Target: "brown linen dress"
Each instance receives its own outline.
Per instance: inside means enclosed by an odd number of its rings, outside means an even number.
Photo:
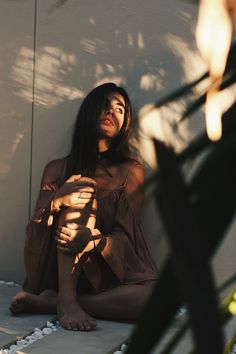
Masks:
[[[105,244],[100,253],[92,251],[84,254],[79,261],[83,271],[78,283],[78,292],[80,292],[80,285],[85,281],[91,286],[84,291],[103,291],[108,288],[122,284],[132,284],[143,283],[157,279],[156,267],[149,251],[141,229],[138,215],[142,202],[142,193],[134,193],[140,185],[143,174],[143,167],[135,160],[130,160],[119,164],[107,166],[103,164],[96,169],[95,179],[98,185],[97,198],[98,205],[96,227],[104,236]],[[36,206],[35,214],[27,226],[24,257],[27,276],[23,286],[24,290],[36,294],[46,289],[58,290],[57,259],[57,250],[54,238],[59,217],[59,213],[54,213],[52,201],[56,192],[63,182],[62,175],[63,159],[52,161],[53,169],[58,171],[57,176],[53,175],[54,183],[45,183],[49,179],[43,177],[40,191]],[[49,173],[44,171],[44,175]]]

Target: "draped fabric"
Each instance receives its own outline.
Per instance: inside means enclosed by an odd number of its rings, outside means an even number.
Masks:
[[[83,272],[83,279],[79,279],[78,290],[84,278],[88,281],[94,291],[101,291],[120,284],[136,284],[157,279],[157,271],[151,256],[140,225],[139,217],[143,196],[139,188],[143,181],[143,168],[137,161],[131,160],[114,165],[108,164],[104,160],[99,165],[96,171],[95,179],[98,185],[97,198],[98,205],[96,227],[103,234],[105,241],[103,248],[99,253],[93,251],[86,253],[81,257],[80,262]],[[54,239],[58,220],[60,213],[54,211],[52,201],[57,190],[63,182],[63,159],[53,161],[46,166],[42,180],[41,188],[36,205],[35,213],[27,226],[24,257],[27,276],[23,285],[24,290],[37,294],[46,289],[52,289],[57,290],[57,254],[56,243]]]

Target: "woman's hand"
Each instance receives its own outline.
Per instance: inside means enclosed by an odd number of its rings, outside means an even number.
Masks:
[[[63,226],[58,226],[57,233],[57,237],[55,238],[58,246],[56,247],[59,249],[64,253],[74,254],[85,253],[83,252],[88,252],[94,248],[94,242],[90,242],[93,240],[93,236],[90,229],[87,227],[79,224],[77,229],[71,229],[67,227]]]
[[[53,204],[55,210],[59,210],[62,207],[81,206],[82,210],[85,205],[92,201],[95,197],[96,193],[96,181],[91,178],[83,177],[79,174],[80,175],[72,175],[59,189],[56,193],[54,197]]]

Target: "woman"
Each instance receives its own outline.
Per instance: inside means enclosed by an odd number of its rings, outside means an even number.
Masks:
[[[66,158],[53,161],[48,164],[44,171],[35,214],[27,227],[27,235],[25,245],[25,263],[27,276],[22,291],[13,298],[10,309],[13,314],[25,312],[42,313],[57,313],[59,321],[64,328],[75,330],[90,330],[96,327],[96,318],[133,321],[137,319],[153,284],[157,277],[155,265],[151,257],[139,225],[139,215],[143,200],[141,188],[144,179],[143,166],[131,157],[130,145],[131,119],[131,105],[127,94],[124,89],[112,83],[106,83],[92,90],[84,100],[78,114],[70,153]]]

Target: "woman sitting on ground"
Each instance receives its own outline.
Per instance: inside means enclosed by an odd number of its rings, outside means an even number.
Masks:
[[[70,154],[66,158],[55,160],[47,164],[42,177],[41,188],[37,202],[35,213],[26,230],[25,255],[26,279],[22,290],[11,301],[10,309],[13,314],[25,313],[57,313],[59,322],[64,328],[74,330],[93,330],[96,326],[96,318],[135,321],[138,317],[143,306],[157,277],[156,268],[151,256],[140,228],[139,217],[143,199],[142,186],[144,179],[143,166],[131,156],[130,142],[131,124],[131,107],[129,97],[124,89],[112,83],[107,83],[93,89],[83,101],[77,117]]]

